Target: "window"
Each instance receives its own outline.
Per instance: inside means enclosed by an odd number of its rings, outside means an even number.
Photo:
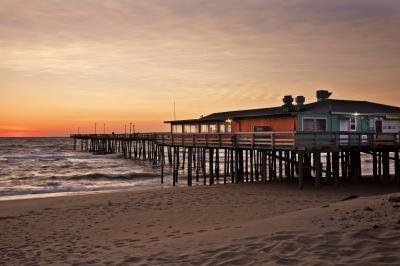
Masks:
[[[356,131],[356,117],[351,117],[350,120],[350,131]]]
[[[303,131],[326,131],[327,129],[327,121],[326,119],[316,118],[307,118],[303,119]]]
[[[173,133],[182,133],[182,125],[173,125]]]
[[[204,124],[203,123],[200,127],[200,132],[203,133],[207,133],[208,131],[208,125]]]
[[[184,128],[183,133],[190,133],[190,125],[183,125],[183,130]]]
[[[217,125],[215,124],[210,124],[209,127],[209,132],[213,132],[211,133],[217,132]]]
[[[232,128],[231,130],[231,123],[227,123],[225,128],[225,132],[231,132]]]
[[[257,132],[263,132],[272,131],[272,128],[269,126],[254,126],[254,131]]]

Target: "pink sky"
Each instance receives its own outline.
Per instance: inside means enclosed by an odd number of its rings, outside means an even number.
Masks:
[[[79,0],[61,1],[40,0],[32,1],[0,0],[0,136],[51,136],[66,135],[80,127],[82,132],[93,132],[95,120],[99,125],[107,123],[107,131],[123,132],[125,124],[134,123],[138,131],[158,131],[167,129],[162,121],[173,118],[173,102],[176,101],[178,119],[191,118],[217,111],[274,106],[280,104],[284,94],[304,95],[307,102],[314,101],[315,89],[326,88],[334,92],[332,98],[369,100],[398,106],[400,102],[400,30],[400,2],[363,0],[345,1],[304,0],[294,1],[182,1],[83,1]]]

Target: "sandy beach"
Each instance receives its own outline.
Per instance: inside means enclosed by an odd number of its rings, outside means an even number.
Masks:
[[[399,195],[400,188],[395,186],[349,185],[316,189],[310,185],[300,192],[295,184],[241,184],[237,185],[219,185],[204,187],[155,189],[144,191],[130,191],[24,200],[4,201],[0,203],[0,265],[68,265],[79,264],[88,265],[173,264],[196,265],[248,265],[252,264],[291,265],[335,265],[339,264],[366,265],[398,265],[400,261],[400,204],[388,201],[391,195]],[[344,200],[353,195],[359,196]]]

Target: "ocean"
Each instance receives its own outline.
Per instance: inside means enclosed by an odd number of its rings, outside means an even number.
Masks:
[[[64,195],[74,193],[97,192],[110,190],[160,188],[160,176],[158,168],[145,161],[123,159],[121,154],[97,155],[73,150],[73,141],[68,138],[0,138],[0,200]]]
[[[166,166],[164,184],[160,184],[160,168],[144,160],[124,159],[121,154],[96,155],[89,152],[73,151],[73,140],[69,138],[0,138],[0,200],[4,200],[65,195],[81,193],[93,193],[113,190],[134,189],[140,190],[154,188],[171,187],[172,176]],[[362,153],[363,166],[362,171],[363,176],[372,176],[372,156]],[[186,171],[181,169],[179,175],[180,179],[185,179]],[[394,164],[391,159],[389,172],[394,173]],[[182,180],[176,185],[185,186],[186,182]],[[196,183],[193,179],[193,184],[201,185],[203,181]],[[325,158],[323,154],[321,162],[325,164]],[[223,162],[223,154],[221,154],[221,165]],[[224,169],[222,164],[219,169]]]

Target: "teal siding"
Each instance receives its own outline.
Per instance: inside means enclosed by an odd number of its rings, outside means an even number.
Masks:
[[[307,113],[309,114],[298,114],[297,117],[297,131],[303,131],[303,124],[302,122],[304,118],[322,118],[327,119],[327,131],[331,131],[332,125],[332,116],[328,113],[319,113],[313,114]]]
[[[304,118],[323,118],[327,120],[327,131],[340,131],[340,120],[344,119],[349,120],[351,116],[349,115],[344,115],[332,114],[328,113],[302,114],[301,113],[297,115],[297,131],[303,131],[303,124],[302,122]],[[356,116],[356,131],[361,132],[368,132],[369,130],[369,120],[368,116],[362,116],[358,115],[360,116]]]

